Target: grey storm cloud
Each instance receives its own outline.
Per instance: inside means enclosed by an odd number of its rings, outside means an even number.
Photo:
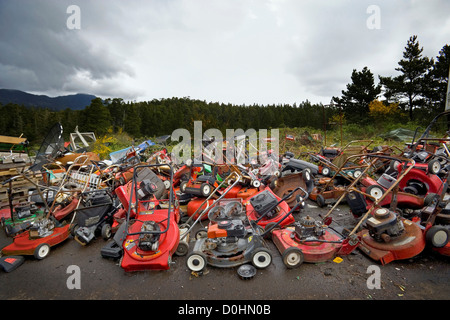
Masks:
[[[450,2],[446,0],[342,0],[338,1],[318,0],[171,0],[59,0],[0,0],[0,87],[49,94],[84,92],[106,97],[119,97],[132,100],[187,96],[204,100],[248,104],[291,103],[305,101],[328,103],[333,96],[340,95],[350,78],[353,69],[361,70],[366,65],[376,77],[393,75],[409,36],[417,35],[426,56],[434,58],[450,38]],[[67,29],[67,19],[71,16],[66,11],[70,5],[77,5],[81,11],[81,30]],[[370,29],[367,24],[371,14],[368,9],[371,5],[379,9],[380,29]]]
[[[132,75],[133,71],[123,62],[126,58],[118,56],[96,45],[95,37],[86,38],[80,30],[72,30],[67,27],[67,21],[71,15],[66,11],[71,2],[63,1],[22,1],[0,1],[0,28],[1,32],[0,43],[0,86],[33,91],[44,91],[89,90],[89,87],[70,88],[79,82],[88,80],[92,82],[113,78],[121,74]],[[89,25],[88,14],[86,14],[81,17],[87,20],[84,24]],[[81,74],[81,79],[77,79]]]

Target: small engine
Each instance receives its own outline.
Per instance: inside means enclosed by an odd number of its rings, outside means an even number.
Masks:
[[[92,241],[94,238],[95,237],[94,232],[92,232],[89,228],[85,227],[79,227],[77,231],[76,230],[75,240],[77,240],[80,244],[85,245]]]
[[[156,192],[158,188],[157,185],[148,179],[142,180],[139,186],[138,193],[139,199],[147,199],[151,196]]]
[[[37,208],[33,203],[27,202],[29,203],[24,203],[15,207],[15,211],[18,219],[24,219],[30,217],[36,212]]]
[[[278,202],[277,198],[269,190],[265,190],[250,199],[250,202],[258,216],[264,215],[269,219],[277,214],[277,209],[276,205]]]
[[[392,237],[397,237],[401,235],[404,230],[404,226],[398,215],[394,212],[391,211],[386,208],[379,208],[374,211],[373,216],[368,219],[366,223],[366,226],[369,232],[369,235],[377,241],[382,242],[389,242]]]
[[[144,233],[139,235],[139,241],[138,245],[141,250],[146,251],[157,251],[159,246],[159,241],[160,235],[158,234]],[[141,232],[149,232],[160,231],[160,229],[157,223],[153,221],[147,221],[149,222],[144,222],[141,228]]]
[[[300,240],[311,240],[316,239],[325,234],[325,230],[326,226],[325,226],[320,222],[309,216],[305,216],[307,217],[302,217],[299,221],[295,223],[295,233]]]
[[[243,223],[242,220],[223,220],[218,222],[218,228],[221,229],[226,230],[227,236],[227,238],[235,237],[236,238],[243,238],[245,235],[245,228]]]
[[[50,219],[43,218],[35,221],[34,221],[30,227],[29,231],[29,235],[31,239],[42,238],[51,235],[55,226],[54,222]]]

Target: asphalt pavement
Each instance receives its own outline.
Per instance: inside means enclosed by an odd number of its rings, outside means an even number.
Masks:
[[[191,273],[186,266],[186,256],[173,258],[173,264],[168,271],[149,271],[126,273],[120,266],[118,261],[103,258],[99,252],[106,243],[101,237],[87,245],[82,246],[71,237],[52,249],[48,257],[42,260],[36,260],[32,257],[27,257],[24,263],[17,269],[9,273],[0,272],[0,300],[114,300],[177,301],[172,308],[183,305],[187,301],[191,303],[202,300],[227,302],[228,301],[287,301],[300,300],[304,301],[345,300],[450,300],[450,258],[439,255],[428,249],[413,258],[382,265],[366,256],[358,249],[338,260],[319,263],[303,263],[299,268],[293,269],[286,268],[276,247],[269,239],[266,244],[271,251],[273,258],[272,264],[265,269],[259,270],[252,279],[244,280],[240,279],[237,273],[237,268],[223,269],[209,266],[202,274]],[[319,209],[314,202],[308,200],[306,208],[296,214],[296,218],[306,215],[315,215],[328,209]],[[332,214],[337,216],[335,221],[351,219],[347,206],[343,204]],[[0,236],[1,248],[13,241],[2,232]],[[374,282],[369,278],[379,269],[379,288],[373,287]]]

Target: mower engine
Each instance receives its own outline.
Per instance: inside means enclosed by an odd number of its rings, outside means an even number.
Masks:
[[[94,238],[95,237],[94,232],[91,231],[90,228],[86,227],[79,227],[77,231],[76,232],[76,238],[74,238],[83,245],[85,245],[91,242]]]
[[[38,208],[37,207],[34,203],[28,202],[19,205],[15,207],[15,212],[16,214],[18,219],[24,219],[30,217],[36,212]]]
[[[400,236],[404,230],[404,226],[402,222],[395,212],[390,211],[386,208],[377,208],[372,216],[367,220],[366,225],[370,236],[379,242],[390,242],[392,238]]]
[[[269,219],[277,215],[277,207],[276,205],[278,202],[277,198],[268,190],[264,190],[257,195],[250,199],[250,202],[258,216],[260,217],[264,215]]]
[[[227,238],[229,238],[229,241],[234,238],[234,239],[239,238],[243,238],[245,235],[245,230],[244,225],[242,220],[223,220],[218,222],[218,228],[226,231]]]
[[[217,222],[217,224],[210,225],[208,229],[208,240],[218,242],[232,243],[235,242],[240,238],[244,238],[246,235],[246,228],[245,228],[242,220],[232,219],[225,219]]]
[[[51,219],[43,218],[35,221],[34,221],[30,227],[29,231],[29,235],[30,239],[34,239],[41,238],[51,235],[55,226],[54,222]]]
[[[139,241],[138,245],[141,250],[146,251],[157,251],[159,246],[159,241],[160,235],[158,234],[144,233],[147,232],[161,231],[160,230],[160,229],[156,222],[152,221],[147,221],[145,222],[144,222],[141,228],[141,232],[145,232],[142,234],[139,237]]]
[[[317,239],[325,234],[325,228],[327,227],[320,222],[309,216],[301,218],[298,222],[295,223],[295,235],[301,240],[312,240]]]
[[[147,179],[145,179],[140,183],[138,191],[138,195],[141,200],[143,199],[150,198],[157,190],[157,185],[154,183]]]

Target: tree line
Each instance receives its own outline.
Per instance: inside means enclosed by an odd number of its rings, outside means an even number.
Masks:
[[[193,133],[194,127],[194,121],[202,121],[202,129],[217,128],[225,134],[227,129],[266,129],[288,127],[310,127],[319,129],[323,127],[324,119],[328,119],[336,113],[334,109],[320,104],[316,104],[306,101],[299,104],[245,105],[226,104],[217,102],[208,102],[187,97],[180,98],[174,97],[140,102],[125,101],[121,98],[116,98],[103,100],[99,98],[93,99],[90,105],[81,110],[66,109],[61,111],[53,111],[47,108],[28,108],[24,106],[10,103],[5,105],[0,105],[0,131],[1,135],[18,136],[22,134],[31,142],[39,143],[54,124],[59,121],[64,129],[64,135],[66,139],[77,125],[80,132],[94,132],[98,136],[110,133],[125,132],[134,138],[151,137],[170,134],[176,129],[183,128],[187,129]]]

